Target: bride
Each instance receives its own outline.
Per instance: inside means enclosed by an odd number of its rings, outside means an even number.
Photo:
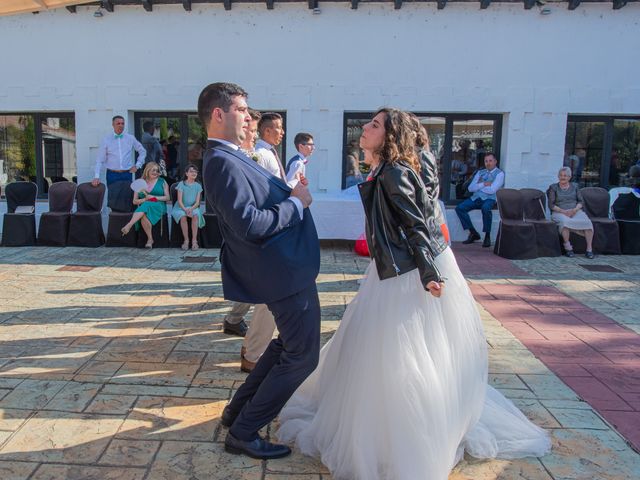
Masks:
[[[295,443],[302,453],[320,458],[336,480],[445,480],[465,451],[478,458],[540,456],[550,451],[550,441],[545,431],[534,425],[508,400],[487,384],[487,351],[480,318],[474,300],[451,251],[436,233],[428,195],[418,174],[420,169],[415,149],[416,139],[415,124],[406,112],[384,108],[364,127],[360,142],[371,168],[369,180],[359,185],[366,215],[367,239],[372,258],[358,293],[348,306],[338,329],[321,352],[319,366],[299,388],[281,412],[278,436],[281,441]]]

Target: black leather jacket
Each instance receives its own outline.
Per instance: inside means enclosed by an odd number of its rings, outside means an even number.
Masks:
[[[428,227],[425,212],[429,211],[426,191],[423,182],[410,166],[402,162],[394,164],[383,162],[371,180],[358,185],[366,216],[366,234],[371,256],[375,259],[378,275],[381,280],[404,274],[418,268],[423,288],[431,281],[443,282],[444,281],[434,262],[434,258],[446,248],[446,244],[437,240]]]
[[[439,196],[439,181],[437,161],[434,155],[430,151],[422,150],[419,154],[419,159],[421,167],[420,176],[425,186],[426,195],[425,212],[425,217],[429,231],[434,239],[438,242],[441,247],[439,254],[446,246],[446,242],[442,230],[441,225],[445,224],[444,213],[441,208],[438,200]]]

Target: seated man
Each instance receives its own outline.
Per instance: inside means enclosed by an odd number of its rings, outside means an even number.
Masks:
[[[485,235],[482,247],[491,247],[490,235],[492,223],[492,210],[496,203],[496,193],[504,184],[504,172],[497,167],[497,159],[494,153],[487,153],[484,158],[485,169],[477,171],[469,185],[468,189],[473,195],[461,203],[455,209],[457,214],[464,229],[469,231],[469,237],[462,243],[469,244],[481,238],[479,234],[474,228],[469,216],[468,212],[475,209],[481,209],[483,221],[483,231]]]

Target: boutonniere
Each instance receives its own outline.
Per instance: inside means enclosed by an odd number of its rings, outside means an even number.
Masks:
[[[240,150],[248,157],[252,159],[253,161],[258,162],[260,158],[258,154],[254,151],[248,151],[244,149],[241,148]]]

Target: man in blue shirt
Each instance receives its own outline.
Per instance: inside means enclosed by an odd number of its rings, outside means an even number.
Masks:
[[[479,234],[475,229],[470,219],[468,212],[475,209],[479,209],[482,211],[484,239],[482,247],[491,247],[491,241],[490,236],[492,221],[492,210],[496,204],[496,193],[504,184],[504,172],[497,167],[497,159],[494,153],[487,153],[484,158],[485,168],[476,172],[468,188],[473,195],[461,203],[455,209],[459,219],[464,229],[469,231],[469,235],[467,239],[461,243],[466,244],[473,243],[481,238]]]

